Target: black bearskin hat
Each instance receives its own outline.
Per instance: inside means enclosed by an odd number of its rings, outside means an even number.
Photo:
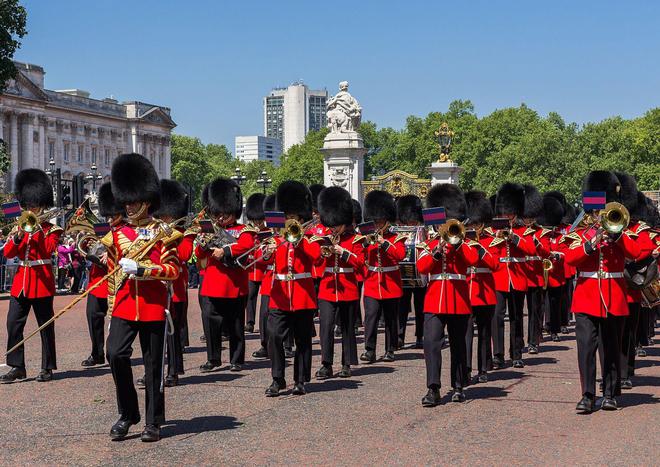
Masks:
[[[162,179],[160,182],[160,194],[161,192],[160,208],[156,211],[155,216],[162,218],[168,216],[175,220],[185,217],[188,213],[188,194],[184,187],[178,182],[174,180]]]
[[[561,204],[561,205],[565,207],[567,203],[565,196],[560,192],[555,190],[551,191],[549,191],[544,194],[544,198],[546,196],[552,197],[558,200]]]
[[[286,181],[278,186],[276,198],[277,210],[282,211],[287,215],[297,215],[304,223],[312,218],[312,195],[309,189],[303,183],[296,181]]]
[[[237,217],[240,217],[242,210],[242,203],[243,199],[240,187],[234,180],[222,177],[218,177],[209,183],[207,192],[207,205],[209,213],[214,216],[223,215],[229,215],[233,214]]]
[[[536,218],[538,224],[542,226],[554,227],[560,225],[565,214],[565,206],[555,197],[547,194],[542,197],[542,210]]]
[[[354,224],[358,224],[362,223],[363,219],[362,214],[362,209],[361,205],[358,200],[352,199],[353,211],[353,222]]]
[[[271,194],[266,196],[263,202],[263,210],[264,212],[269,211],[273,211],[277,208],[276,201],[276,196],[275,194]]]
[[[656,228],[660,226],[660,214],[657,207],[653,201],[649,198],[645,196],[646,207],[647,213],[646,211],[646,216],[644,220],[649,226]]]
[[[542,197],[538,190],[535,186],[528,184],[524,185],[525,195],[525,200],[524,205],[523,218],[529,218],[534,219],[538,217],[542,213],[544,206]]]
[[[397,217],[399,222],[404,225],[410,225],[418,223],[423,223],[422,210],[422,202],[420,198],[414,195],[404,195],[397,199],[396,203],[397,211]]]
[[[363,213],[365,221],[371,221],[384,220],[394,223],[396,220],[396,207],[394,199],[390,193],[380,190],[375,190],[370,192],[365,196],[364,203],[364,211]]]
[[[97,194],[97,200],[99,208],[99,215],[103,217],[111,217],[120,214],[124,215],[124,208],[116,203],[112,191],[111,182],[105,182],[100,187]]]
[[[352,199],[349,192],[340,187],[333,186],[323,189],[318,196],[318,211],[320,215],[321,224],[327,227],[333,227],[343,225],[353,225],[353,206]]]
[[[650,225],[648,218],[651,213],[649,208],[653,205],[647,204],[647,197],[643,193],[638,191],[634,208],[630,209],[629,210],[630,217],[631,221],[643,221]]]
[[[467,216],[470,224],[487,224],[493,219],[493,212],[490,201],[485,192],[479,191],[470,191],[465,193],[465,197],[467,206]]]
[[[147,158],[135,153],[121,154],[114,160],[111,171],[111,186],[113,195],[117,203],[122,206],[138,202],[146,202],[150,203],[149,213],[155,212],[159,209],[160,199],[160,186],[158,176],[152,164]]]
[[[201,193],[201,199],[203,209],[208,207],[208,191],[209,185],[208,183],[203,186]]]
[[[462,221],[466,219],[467,215],[467,206],[464,194],[458,186],[451,184],[436,184],[428,192],[426,200],[428,208],[439,207],[444,207],[447,219],[456,219]]]
[[[264,210],[264,202],[266,195],[262,193],[254,193],[247,198],[246,205],[246,219],[253,221],[261,221],[265,219]]]
[[[638,203],[638,192],[636,180],[633,176],[623,172],[613,172],[619,181],[621,188],[619,193],[621,202],[630,212],[634,211]]]
[[[23,169],[16,174],[14,185],[16,198],[23,209],[31,207],[51,208],[54,204],[53,191],[50,179],[46,173],[39,169],[32,168],[30,169]]]
[[[525,200],[525,189],[522,184],[508,182],[503,184],[497,192],[495,206],[495,216],[510,214],[521,216],[524,214]]]
[[[575,207],[568,203],[564,205],[564,215],[561,220],[561,223],[566,225],[570,225],[574,222],[577,217],[577,213]]]
[[[312,210],[318,212],[318,198],[321,192],[325,187],[324,185],[320,184],[313,184],[309,186],[309,189],[311,193],[312,198]]]
[[[495,204],[497,195],[495,194],[494,194],[489,197],[489,201],[491,206],[492,211],[494,212],[495,210]]]
[[[583,181],[583,184],[582,188],[583,192],[605,192],[607,202],[621,202],[620,193],[621,185],[619,180],[613,172],[601,170],[597,170],[589,172]]]

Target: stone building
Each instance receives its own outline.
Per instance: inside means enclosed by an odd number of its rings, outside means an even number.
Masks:
[[[55,91],[44,88],[44,69],[36,65],[15,62],[19,72],[16,79],[10,81],[4,93],[0,95],[0,135],[12,159],[5,186],[8,191],[12,189],[13,179],[19,169],[34,167],[48,171],[52,159],[55,168],[60,168],[64,179],[70,179],[75,175],[89,173],[92,165],[96,165],[101,176],[105,178],[109,176],[112,162],[117,155],[127,152],[136,152],[150,158],[159,175],[165,178],[170,176],[171,163],[170,152],[170,138],[172,129],[176,126],[171,117],[169,108],[135,101],[120,103],[113,98],[99,99],[90,98],[90,93],[76,89]]]

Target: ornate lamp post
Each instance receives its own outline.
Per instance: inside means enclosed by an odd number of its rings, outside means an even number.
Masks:
[[[451,150],[452,141],[455,133],[451,130],[446,122],[443,122],[440,127],[438,131],[435,132],[435,134],[438,138],[438,142],[440,147],[440,151],[439,162],[452,162],[449,158],[449,154]]]
[[[54,186],[56,173],[55,166],[55,160],[52,158],[50,158],[49,163],[49,168],[45,173],[50,176],[51,180],[51,184],[53,184]]]
[[[236,167],[235,171],[235,175],[231,176],[230,178],[235,181],[238,185],[242,185],[246,180],[246,176],[242,175],[240,167]]]
[[[256,181],[257,184],[261,186],[263,190],[263,194],[266,194],[266,189],[271,185],[272,181],[272,179],[268,178],[267,173],[264,169],[260,174],[260,178]]]
[[[87,180],[92,182],[92,193],[95,194],[96,192],[96,185],[97,181],[101,181],[103,178],[101,174],[98,174],[98,169],[95,163],[93,163],[91,167],[91,172],[85,177]]]

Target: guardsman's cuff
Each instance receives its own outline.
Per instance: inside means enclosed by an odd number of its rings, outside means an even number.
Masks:
[[[232,251],[230,245],[227,245],[223,247],[224,257],[227,258],[231,258],[232,256]]]
[[[487,251],[482,245],[477,246],[479,258],[481,260],[486,255]]]
[[[511,238],[511,242],[513,245],[517,247],[519,245],[520,241],[520,236],[516,235],[518,234],[513,234]]]
[[[584,243],[584,250],[587,255],[588,255],[592,254],[595,250],[591,242],[589,241],[588,241]]]
[[[442,259],[442,252],[438,251],[436,251],[433,255],[434,259],[438,261]]]
[[[389,248],[393,245],[387,240],[385,240],[382,244],[382,246],[385,251],[389,250]]]
[[[342,261],[347,262],[348,262],[349,259],[352,253],[349,251],[345,249],[344,249],[340,257]]]

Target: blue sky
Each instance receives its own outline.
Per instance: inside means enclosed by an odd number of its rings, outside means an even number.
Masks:
[[[45,66],[47,87],[53,89],[76,87],[90,91],[97,99],[112,95],[121,100],[138,100],[169,106],[178,125],[177,133],[199,137],[205,142],[225,144],[232,150],[235,135],[263,134],[262,98],[274,86],[284,86],[301,79],[312,88],[326,88],[334,94],[338,82],[347,79],[364,110],[364,118],[383,126],[402,128],[408,115],[426,115],[429,111],[444,110],[453,99],[471,99],[479,115],[523,102],[543,114],[556,110],[569,121],[584,122],[600,120],[614,114],[633,118],[660,104],[660,1],[625,1],[398,1],[314,2],[310,1],[140,0],[23,0],[28,10],[28,33],[15,59]]]

